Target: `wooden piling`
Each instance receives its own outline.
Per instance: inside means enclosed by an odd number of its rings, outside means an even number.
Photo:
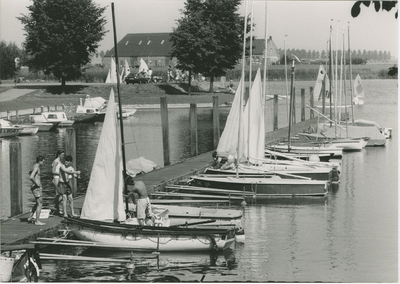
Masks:
[[[218,145],[220,137],[220,132],[219,113],[219,97],[217,96],[213,96],[213,143],[214,149],[216,149]]]
[[[16,119],[18,122],[19,118],[19,111],[18,110],[14,111],[16,112]]]
[[[278,128],[278,95],[276,94],[274,95],[273,104],[273,130],[277,130]]]
[[[191,156],[197,156],[198,154],[198,144],[197,125],[197,109],[196,104],[192,103],[190,105],[190,138],[191,148],[190,146],[191,152]]]
[[[326,98],[326,94],[325,77],[324,80],[322,82],[321,99],[322,97],[322,114],[325,114]]]
[[[41,113],[45,112],[44,111],[44,106],[41,106]]]
[[[296,99],[295,92],[295,87],[293,87],[293,96],[292,101],[293,99],[292,106],[292,124],[296,124],[296,101],[295,97]]]
[[[71,155],[73,160],[72,161],[72,167],[76,170],[80,170],[76,168],[76,132],[74,128],[67,128],[66,131],[66,155]],[[72,191],[73,197],[76,197],[77,191],[77,179],[75,178],[73,179],[72,180]]]
[[[9,150],[10,172],[10,190],[11,212],[11,216],[15,216],[23,213],[22,194],[22,173],[21,144],[18,142],[10,143]]]
[[[310,90],[310,107],[311,105],[310,114],[310,119],[314,118],[314,110],[313,112],[314,106],[314,99],[313,92],[313,88],[311,85]]]
[[[303,87],[301,90],[301,121],[305,121],[305,90]]]
[[[168,114],[168,108],[167,104],[166,97],[161,97],[160,100],[161,115],[162,127],[163,147],[164,161],[164,166],[166,166],[171,164],[170,159],[169,138]]]

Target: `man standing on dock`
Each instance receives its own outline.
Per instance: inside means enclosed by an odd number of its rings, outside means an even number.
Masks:
[[[40,216],[43,202],[42,199],[42,191],[41,176],[40,169],[41,165],[43,165],[45,158],[40,155],[36,157],[36,162],[33,167],[32,171],[30,171],[30,180],[32,181],[31,190],[33,195],[34,195],[36,202],[31,211],[31,213],[28,219],[28,222],[31,222],[33,220],[33,216],[36,211],[36,218],[35,225],[42,226],[46,224],[39,221]]]

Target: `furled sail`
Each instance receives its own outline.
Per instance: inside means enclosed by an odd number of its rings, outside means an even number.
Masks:
[[[86,219],[106,221],[124,221],[126,218],[124,209],[123,192],[122,160],[121,139],[117,119],[115,104],[114,92],[112,88],[111,91],[105,119],[100,137],[94,162],[81,214],[81,219]]]

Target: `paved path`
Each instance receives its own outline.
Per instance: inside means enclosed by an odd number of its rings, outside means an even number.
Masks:
[[[0,102],[9,101],[25,95],[34,91],[36,90],[32,89],[24,89],[14,88],[0,93]]]

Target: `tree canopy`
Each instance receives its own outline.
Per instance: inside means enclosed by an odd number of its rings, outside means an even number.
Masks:
[[[33,4],[27,8],[30,13],[19,18],[23,25],[26,32],[26,36],[24,44],[27,54],[29,65],[48,74],[52,72],[54,76],[62,81],[63,87],[66,81],[77,79],[82,75],[82,67],[90,61],[89,55],[98,48],[98,44],[105,35],[105,28],[106,20],[102,15],[105,9],[95,4],[90,0],[33,0]]]
[[[20,66],[20,64],[16,65],[15,60],[17,58],[21,59],[23,55],[23,51],[13,42],[8,43],[8,45],[5,41],[1,41],[0,44],[0,69],[1,79],[6,79],[11,78],[13,77]]]
[[[361,4],[362,4],[367,7],[369,7],[372,2],[376,12],[379,12],[380,10],[384,11],[384,10],[388,12],[397,5],[397,1],[356,1],[351,10],[351,16],[356,17],[360,14],[361,10]],[[395,17],[397,20],[398,16],[398,11],[396,11],[395,13]]]
[[[177,22],[178,26],[173,31],[170,37],[172,44],[172,48],[171,57],[176,57],[178,62],[176,67],[182,70],[200,73],[210,78],[210,92],[213,92],[213,82],[215,77],[226,75],[226,71],[234,68],[242,53],[243,25],[244,18],[240,16],[237,11],[241,1],[239,0],[187,0],[184,8],[182,12],[183,16]]]

